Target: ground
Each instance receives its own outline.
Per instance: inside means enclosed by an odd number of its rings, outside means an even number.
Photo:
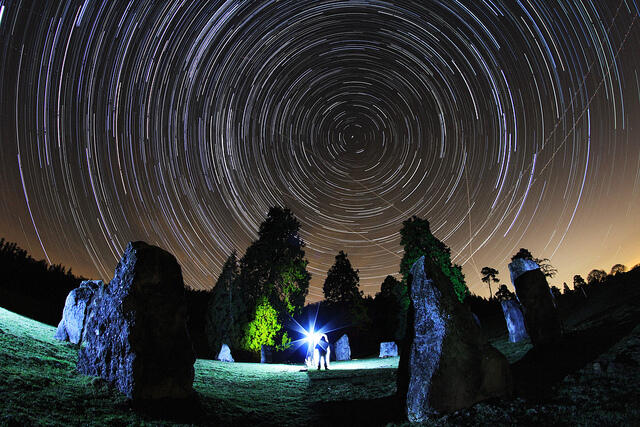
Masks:
[[[196,362],[194,387],[198,397],[190,402],[165,402],[161,405],[132,408],[123,396],[102,380],[81,375],[75,370],[77,351],[74,346],[53,340],[55,329],[0,308],[0,425],[134,425],[157,424],[244,425],[402,425],[398,402],[395,398],[395,377],[398,359],[367,359],[333,363],[330,371],[307,371],[300,365],[231,364],[201,359]],[[431,421],[428,425],[514,425],[640,425],[640,336],[640,309],[636,303],[636,294],[619,299],[600,300],[594,297],[579,305],[583,308],[590,305],[598,309],[576,309],[564,319],[569,344],[557,350],[557,354],[546,355],[554,364],[541,393],[519,393],[515,398],[480,403],[470,408]],[[529,342],[510,344],[505,336],[492,338],[491,343],[508,357],[516,372],[528,372],[532,360]],[[532,382],[538,379],[524,376],[519,381]]]

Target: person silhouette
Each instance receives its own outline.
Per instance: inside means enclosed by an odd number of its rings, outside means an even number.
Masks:
[[[320,370],[324,362],[325,370],[329,370],[329,342],[326,334],[322,334],[316,345],[316,349],[319,355],[318,362],[318,370]]]

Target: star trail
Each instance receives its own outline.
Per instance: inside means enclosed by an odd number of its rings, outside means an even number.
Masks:
[[[244,253],[271,205],[288,206],[300,220],[312,279],[308,302],[322,298],[321,286],[338,250],[344,250],[360,273],[362,290],[373,295],[387,274],[397,274],[402,253],[398,233],[404,220],[415,214],[429,220],[435,235],[451,247],[454,262],[461,264],[472,292],[488,296],[478,272],[486,265],[500,269],[503,283],[509,282],[506,264],[520,246],[549,259],[560,271],[551,284],[571,283],[572,276],[621,262],[631,266],[640,261],[640,2],[636,0],[510,1],[288,1],[52,1],[0,0],[0,234],[53,263],[63,263],[85,277],[109,279],[128,240],[143,240],[171,251],[180,261],[187,286],[210,289],[232,249]]]

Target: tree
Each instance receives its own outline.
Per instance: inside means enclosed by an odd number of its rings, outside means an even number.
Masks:
[[[237,254],[235,250],[228,256],[211,294],[207,310],[205,329],[210,350],[216,354],[224,342],[233,348],[241,345],[241,336],[242,330],[241,325],[245,307],[238,281],[239,273]]]
[[[574,289],[575,290],[579,289],[587,285],[586,284],[585,280],[579,275],[574,275],[573,281],[573,285]]]
[[[508,289],[507,285],[503,284],[501,284],[498,290],[495,294],[495,298],[499,301],[503,301],[515,299],[515,294]]]
[[[569,294],[571,293],[571,289],[568,286],[566,282],[563,282],[563,294]]]
[[[452,282],[456,295],[461,303],[465,298],[469,293],[460,266],[451,263],[450,250],[446,245],[439,240],[431,233],[428,221],[421,218],[414,216],[403,222],[403,226],[400,232],[401,236],[401,244],[404,248],[404,254],[400,266],[400,271],[403,276],[403,282],[407,284],[409,272],[414,263],[423,255],[430,260],[428,264],[432,263]]]
[[[489,267],[483,267],[481,271],[482,277],[481,281],[482,280],[483,282],[488,284],[490,293],[489,296],[490,300],[493,296],[493,294],[491,290],[491,282],[498,283],[500,279],[496,278],[499,273],[499,271],[493,268]]]
[[[592,269],[587,276],[587,283],[590,285],[598,284],[602,282],[603,282],[607,275],[605,271],[601,269]]]
[[[407,289],[405,284],[389,274],[382,283],[380,292],[375,295],[374,304],[374,311],[373,322],[379,338],[384,341],[398,341],[403,339],[406,327],[406,318],[409,300],[407,294]]]
[[[610,275],[616,275],[620,273],[623,273],[627,271],[627,267],[625,265],[621,264],[616,264],[611,267]]]
[[[524,248],[520,248],[520,250],[510,259],[513,261],[516,259],[522,259],[533,260],[533,257],[530,251]]]
[[[308,262],[305,258],[304,243],[299,234],[300,224],[289,209],[278,207],[271,207],[266,219],[260,226],[258,233],[258,239],[251,244],[240,261],[239,285],[246,308],[248,313],[255,313],[259,304],[263,304],[264,297],[278,315],[278,320],[281,324],[287,319],[301,311],[307,294],[311,275],[307,270]],[[283,331],[279,331],[275,341],[281,341]],[[242,343],[247,344],[249,341],[246,336]],[[249,329],[243,328],[246,334]],[[251,351],[256,351],[254,346]]]
[[[345,252],[341,251],[336,255],[334,265],[329,269],[323,286],[323,290],[325,298],[329,303],[343,303],[351,305],[357,302],[363,298],[363,292],[359,290],[359,270],[354,270]]]
[[[286,348],[290,342],[286,332],[283,334],[277,334],[283,328],[278,319],[278,313],[271,305],[266,297],[262,297],[256,306],[254,318],[246,325],[243,340],[243,347],[248,350],[255,352],[260,352],[262,345],[276,345],[279,349]],[[275,342],[279,335],[280,340],[279,344]]]

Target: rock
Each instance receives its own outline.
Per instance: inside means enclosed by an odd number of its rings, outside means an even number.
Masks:
[[[479,317],[474,313],[473,312],[471,313],[474,320],[479,327],[482,327]]]
[[[95,294],[100,294],[104,288],[104,283],[99,280],[94,281],[89,280],[81,282],[80,286],[69,293],[66,299],[62,317],[54,337],[59,340],[64,341],[68,341],[75,344],[79,344],[83,338],[87,308]]]
[[[260,363],[272,363],[273,361],[273,347],[269,345],[262,345],[261,348],[261,359]]]
[[[335,349],[336,360],[340,361],[351,360],[351,354],[348,336],[344,334],[337,340],[334,347]]]
[[[184,399],[193,396],[193,387],[195,354],[186,327],[186,301],[181,269],[174,256],[157,247],[141,242],[130,242],[127,247],[116,269],[114,277],[99,296],[95,295],[88,309],[84,338],[78,357],[78,370],[83,374],[101,377],[115,385],[121,392],[134,401],[162,399]]]
[[[395,342],[381,342],[380,345],[380,349],[379,358],[390,357],[397,357],[398,355],[398,348]]]
[[[232,358],[230,347],[226,344],[222,344],[220,352],[218,353],[217,360],[220,361],[225,362],[229,362],[233,363],[234,361],[233,356]]]
[[[516,343],[527,339],[528,337],[525,326],[523,314],[517,301],[513,300],[502,300],[501,304],[508,330],[510,342]]]
[[[434,262],[422,256],[412,267],[409,277],[409,288],[410,302],[406,338],[402,345],[398,374],[398,392],[410,422],[424,422],[434,415],[449,413],[465,408],[485,399],[511,395],[512,383],[509,364],[504,356],[489,344],[474,320],[471,311],[457,299],[451,282]]]
[[[517,258],[508,265],[517,297],[522,307],[527,332],[534,346],[548,345],[557,341],[561,334],[561,326],[559,317],[552,300],[549,286],[543,273],[534,261]]]

